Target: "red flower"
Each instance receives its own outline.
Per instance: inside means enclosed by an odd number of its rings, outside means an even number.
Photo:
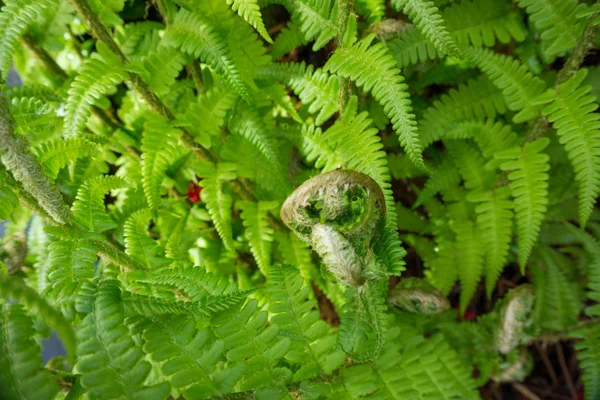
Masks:
[[[202,187],[197,185],[192,181],[190,181],[188,185],[188,189],[186,194],[188,198],[192,203],[196,203],[200,202],[200,196],[202,189]]]

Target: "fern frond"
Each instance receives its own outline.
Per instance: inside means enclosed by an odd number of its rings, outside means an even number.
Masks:
[[[48,246],[49,251],[48,266],[48,287],[45,293],[51,300],[64,308],[72,307],[74,303],[74,297],[76,292],[84,280],[93,278],[95,269],[94,263],[97,261],[97,250],[90,240],[91,238],[99,239],[94,235],[90,235],[82,234],[81,236],[73,235],[69,238],[57,236]],[[56,230],[61,228],[46,228],[49,234],[66,234],[66,232],[57,232]]]
[[[313,281],[318,285],[323,283],[319,272],[311,258],[311,251],[307,243],[298,238],[294,233],[290,232],[286,234],[277,236],[277,241],[279,245],[279,250],[283,258],[284,263],[295,266],[299,271],[300,275],[304,278],[305,282]]]
[[[582,327],[570,333],[575,337],[582,338],[574,346],[577,351],[577,358],[579,362],[579,366],[582,370],[582,380],[585,392],[585,400],[591,400],[600,397],[600,329],[597,324],[592,324],[592,326]]]
[[[506,113],[506,104],[501,90],[494,86],[486,76],[481,76],[459,85],[457,89],[451,89],[448,93],[443,95],[429,107],[425,111],[419,122],[419,130],[421,134],[421,142],[424,148],[442,137],[445,132],[453,128],[456,123],[466,120],[477,120],[494,119],[497,115]]]
[[[227,163],[220,163],[216,166],[212,164],[204,163],[201,170],[197,171],[197,175],[203,178],[200,184],[203,188],[201,195],[202,200],[205,202],[216,229],[224,244],[228,251],[234,252],[231,223],[231,209],[233,201],[232,197],[224,191],[223,182],[236,178],[235,165]]]
[[[470,48],[465,50],[465,55],[474,62],[493,82],[498,88],[502,89],[509,109],[515,111],[519,111],[513,118],[514,123],[519,123],[527,121],[533,118],[537,114],[539,106],[534,105],[534,100],[545,90],[545,83],[539,78],[533,75],[526,66],[521,64],[516,60],[509,56],[495,53],[491,50]]]
[[[180,9],[176,15],[173,23],[167,29],[163,40],[166,45],[178,48],[183,52],[191,55],[202,60],[214,68],[217,73],[223,75],[232,88],[238,92],[243,98],[249,101],[249,94],[248,89],[241,77],[240,72],[234,62],[230,51],[224,39],[219,34],[211,23],[196,12],[191,12],[185,9]]]
[[[562,53],[575,47],[582,34],[585,24],[576,17],[581,8],[577,0],[516,0],[519,7],[524,8],[529,15],[530,20],[541,33],[540,38],[549,44],[543,48],[548,55],[555,55]]]
[[[172,162],[173,148],[175,144],[175,140],[178,136],[179,132],[172,128],[168,120],[154,113],[146,115],[147,120],[144,125],[144,130],[141,142],[142,160],[142,183],[147,202],[150,207],[155,213],[158,207],[162,190],[162,184],[169,166]]]
[[[364,17],[371,25],[380,21],[385,17],[386,7],[385,0],[356,0],[354,5],[358,14]]]
[[[73,81],[68,91],[68,97],[65,108],[64,131],[66,137],[77,136],[81,134],[85,126],[93,105],[103,96],[112,92],[116,86],[128,77],[123,67],[116,58],[103,59],[99,57],[93,57],[86,60]]]
[[[303,63],[277,63],[271,64],[263,68],[259,72],[259,76],[264,79],[275,79],[284,83],[291,88],[304,104],[309,105],[308,112],[312,114],[318,113],[315,120],[315,124],[319,126],[329,119],[339,108],[338,100],[339,78],[333,75],[329,75],[319,69],[315,70],[311,64],[307,66]]]
[[[168,94],[170,88],[175,82],[187,60],[185,55],[171,47],[160,46],[149,54],[143,57],[138,61],[127,66],[127,69],[140,74],[149,85],[152,90],[160,96]]]
[[[444,143],[448,152],[455,163],[463,179],[463,186],[469,190],[485,190],[490,189],[496,183],[496,174],[492,171],[485,169],[485,160],[480,151],[475,145],[465,141],[453,140],[446,140]]]
[[[321,375],[329,375],[342,364],[346,356],[342,351],[336,349],[336,338],[332,331],[320,317],[316,301],[308,297],[312,289],[305,284],[297,269],[291,266],[274,265],[269,269],[268,288],[270,304],[271,321],[281,327],[280,335],[285,335],[292,340],[294,350],[287,354],[286,359],[290,362],[301,366],[294,374],[295,381],[306,379]]]
[[[12,212],[19,204],[18,198],[13,192],[6,184],[6,178],[5,173],[0,167],[0,221],[9,219]]]
[[[550,143],[546,137],[533,142],[526,143],[522,149],[518,147],[496,154],[496,158],[501,160],[508,159],[513,160],[504,162],[500,167],[503,171],[514,171],[509,173],[510,186],[515,202],[515,213],[518,237],[519,261],[522,271],[524,271],[528,259],[536,240],[547,209],[548,197],[548,183],[549,157],[541,151]]]
[[[275,209],[279,203],[272,201],[260,201],[256,203],[247,201],[241,201],[236,204],[242,210],[241,217],[246,228],[246,237],[248,240],[250,248],[258,266],[266,277],[270,268],[271,263],[271,251],[274,231],[269,225],[267,219],[269,212]]]
[[[299,26],[292,21],[290,21],[285,28],[282,29],[276,38],[271,49],[270,53],[273,59],[277,59],[288,53],[294,49],[301,46],[305,43],[304,36],[300,30]]]
[[[586,251],[589,255],[590,259],[586,269],[587,275],[587,285],[588,289],[587,298],[596,302],[600,302],[600,244],[597,239],[586,232],[570,224],[566,223],[564,225],[569,231],[575,237],[580,241]],[[597,304],[587,308],[586,313],[590,315],[600,315],[600,308]]]
[[[259,5],[257,0],[226,0],[227,4],[231,6],[232,10],[237,12],[239,16],[243,18],[247,22],[254,27],[265,40],[273,45],[273,42],[266,29],[262,19],[262,15],[260,11]]]
[[[0,274],[0,296],[9,301],[18,302],[27,308],[32,314],[42,318],[47,325],[56,331],[60,338],[68,353],[72,358],[75,354],[75,336],[71,325],[61,313],[47,303],[36,291],[25,284],[23,280],[17,277],[7,276]]]
[[[200,144],[207,149],[211,147],[211,136],[217,136],[221,134],[221,129],[225,124],[227,113],[234,105],[238,97],[232,90],[218,90],[215,88],[204,96],[200,97],[197,102],[191,103],[183,115],[178,115],[178,121],[180,125],[188,127],[196,135],[194,135]]]
[[[332,39],[339,34],[338,22],[337,19],[338,11],[337,2],[330,0],[284,0],[282,2],[295,18],[294,19],[303,33],[306,41],[309,42],[315,40],[312,50],[317,51],[324,47]]]
[[[0,14],[0,37],[2,37],[0,44],[0,83],[4,83],[7,78],[9,70],[11,66],[13,54],[16,49],[18,41],[32,23],[48,8],[58,6],[58,0],[16,0],[5,3],[2,8]]]
[[[34,148],[33,151],[41,165],[45,170],[47,175],[52,179],[56,179],[60,170],[79,158],[92,156],[98,153],[98,145],[82,138],[59,138],[43,143]]]
[[[89,297],[81,300],[77,310],[85,315],[77,330],[78,343],[77,348],[78,361],[74,368],[74,372],[81,375],[81,384],[91,399],[115,399],[119,398],[162,399],[166,398],[169,392],[169,383],[163,383],[151,386],[143,385],[151,369],[150,363],[144,359],[144,353],[133,340],[124,322],[124,311],[121,302],[121,290],[117,281],[105,280],[96,284],[88,283],[85,291]]]
[[[2,366],[0,370],[0,385],[2,389],[2,395],[6,400],[37,399],[43,400],[53,398],[58,392],[58,386],[48,370],[43,367],[40,348],[34,337],[36,333],[33,320],[25,311],[21,304],[1,304],[0,309],[0,353],[0,362]]]
[[[276,144],[269,132],[265,122],[255,108],[239,101],[234,110],[228,126],[230,131],[245,138],[254,145],[267,160],[271,163],[273,168],[281,170]]]
[[[370,35],[350,47],[338,48],[326,65],[326,69],[352,80],[359,86],[372,93],[373,97],[382,105],[386,114],[390,119],[403,147],[414,164],[425,170],[418,136],[415,119],[404,79],[400,74],[399,70],[395,67],[396,63],[384,44],[380,43],[370,46],[375,36]]]
[[[444,54],[447,54],[454,57],[461,58],[462,54],[460,50],[450,35],[448,31],[437,7],[430,0],[392,0],[392,3],[395,8],[405,12],[427,39],[433,43],[437,50]]]
[[[366,362],[376,359],[384,348],[387,325],[386,309],[387,285],[385,280],[370,281],[357,288],[348,287],[345,294],[346,302],[342,309],[338,334],[338,345],[356,362]]]
[[[475,224],[463,215],[456,215],[452,228],[456,234],[456,239],[457,253],[460,257],[458,261],[459,267],[458,276],[461,284],[460,301],[461,314],[465,312],[475,292],[483,271],[483,264],[484,250],[480,234],[476,229]]]
[[[227,312],[215,317],[211,322],[215,327],[214,333],[225,343],[227,359],[233,363],[243,362],[245,372],[236,388],[241,391],[259,388],[267,386],[275,389],[293,377],[291,371],[284,366],[278,366],[279,362],[288,354],[291,342],[289,338],[279,337],[280,328],[275,324],[267,324],[267,312],[259,310],[257,300],[249,300],[241,310]]]
[[[460,46],[489,47],[493,46],[497,40],[502,43],[507,43],[513,38],[518,41],[524,41],[526,34],[526,30],[523,24],[521,15],[507,2],[499,2],[495,0],[465,0],[442,9],[442,18],[446,25],[451,38]],[[409,27],[403,35],[389,42],[389,48],[401,68],[414,64],[441,57],[433,43],[414,27]]]
[[[115,32],[115,38],[121,50],[126,57],[131,60],[137,60],[140,56],[148,54],[151,50],[155,48],[159,41],[159,31],[164,29],[164,25],[158,22],[152,21],[143,21],[141,22],[132,22],[124,25],[122,33],[119,31]]]
[[[537,324],[542,328],[561,331],[577,323],[577,319],[582,307],[581,297],[576,283],[569,274],[571,261],[556,250],[545,246],[540,246],[536,251],[536,262],[532,268],[535,293],[534,317]]]
[[[490,298],[499,277],[507,261],[509,248],[511,237],[512,220],[513,214],[512,212],[513,204],[508,198],[511,194],[510,189],[505,187],[486,192],[470,193],[467,199],[478,203],[476,208],[477,218],[477,231],[481,234],[480,239],[485,250],[485,263],[486,291],[488,298]]]
[[[133,325],[135,331],[141,331],[145,342],[143,348],[144,352],[150,356],[153,362],[159,364],[163,375],[170,378],[172,389],[181,392],[186,399],[203,399],[231,392],[234,385],[241,375],[241,365],[222,369],[217,368],[223,357],[224,343],[219,340],[214,340],[208,329],[198,329],[196,320],[188,316],[180,315],[172,316],[151,316],[147,318],[128,320],[128,325]]]
[[[104,195],[111,190],[120,189],[127,186],[126,182],[122,179],[116,176],[98,176],[87,181],[80,187],[77,193],[76,199],[71,208],[76,221],[86,228],[93,232],[103,232],[117,227],[117,224],[111,219],[106,211],[104,201]]]
[[[124,232],[126,252],[134,259],[148,268],[158,268],[172,262],[164,257],[164,251],[152,238],[148,236],[147,227],[152,217],[151,211],[147,209],[135,211],[125,223]]]
[[[588,71],[584,69],[579,71],[567,81],[563,83],[555,90],[551,90],[543,96],[544,100],[552,102],[542,110],[542,114],[547,116],[559,136],[559,142],[565,147],[575,173],[575,178],[579,185],[579,220],[581,227],[585,226],[590,217],[598,195],[600,191],[600,116],[597,112],[598,105],[589,85],[580,86]]]

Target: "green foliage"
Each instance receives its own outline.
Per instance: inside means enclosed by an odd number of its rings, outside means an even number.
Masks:
[[[422,33],[428,40],[432,42],[438,51],[443,54],[447,54],[454,57],[461,57],[462,55],[460,50],[456,44],[452,39],[444,24],[444,22],[437,8],[434,3],[428,0],[392,0],[394,7],[401,10],[411,18]]]
[[[0,0],[0,235],[0,382],[2,398],[295,399],[478,399],[491,387],[512,390],[505,382],[520,382],[542,398],[528,377],[532,370],[531,342],[567,338],[576,347],[586,399],[599,397],[600,217],[596,209],[600,178],[597,69],[588,54],[598,46],[599,7],[590,1],[559,0],[202,0],[125,1],[121,0]],[[54,330],[68,352],[43,365],[39,348]],[[507,292],[509,280],[520,286]]]
[[[372,93],[373,97],[382,105],[386,114],[391,121],[394,129],[398,135],[402,146],[416,165],[424,169],[424,165],[421,152],[421,147],[418,141],[416,124],[409,97],[406,91],[407,87],[399,71],[395,66],[395,62],[385,46],[381,43],[370,46],[375,37],[371,35],[355,44],[351,47],[338,49],[328,62],[327,69],[342,76],[355,81],[357,85]]]
[[[0,355],[0,360],[3,366],[0,370],[0,380],[3,390],[3,397],[8,400],[27,399],[44,399],[51,398],[58,393],[58,386],[47,369],[43,367],[43,362],[40,355],[40,348],[34,337],[36,333],[32,317],[27,314],[22,305],[18,304],[2,304],[0,310],[0,343],[3,349]]]

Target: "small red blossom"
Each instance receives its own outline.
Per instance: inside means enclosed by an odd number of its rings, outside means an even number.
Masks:
[[[202,189],[202,187],[197,185],[192,181],[190,181],[188,185],[187,193],[186,194],[188,198],[192,203],[196,203],[200,202],[200,196]]]

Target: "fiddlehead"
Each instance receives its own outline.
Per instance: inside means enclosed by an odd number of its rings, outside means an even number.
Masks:
[[[355,171],[335,170],[309,179],[291,194],[282,206],[281,215],[283,221],[301,239],[311,244],[314,250],[320,255],[329,271],[344,285],[353,286],[360,286],[368,279],[376,280],[384,274],[384,269],[374,251],[374,246],[380,238],[385,222],[386,209],[382,190],[373,179],[366,175]]]

